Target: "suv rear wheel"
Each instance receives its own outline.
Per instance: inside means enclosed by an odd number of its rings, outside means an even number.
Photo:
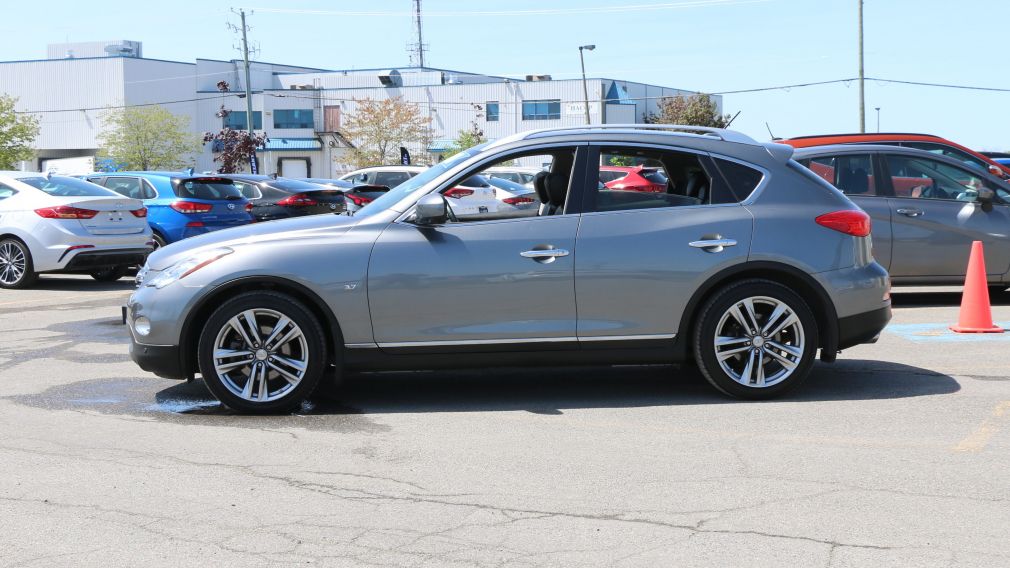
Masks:
[[[818,340],[816,321],[810,309],[802,298],[781,284],[764,279],[748,279],[729,286],[716,293],[702,308],[693,343],[696,362],[706,379],[719,390],[732,396],[751,399],[771,398],[797,386],[806,378],[814,361]]]
[[[300,302],[284,294],[264,291],[244,293],[225,303],[212,314],[203,328],[198,345],[199,368],[209,389],[225,405],[241,412],[258,413],[281,412],[294,409],[314,391],[326,366],[326,345],[324,331],[315,316]]]

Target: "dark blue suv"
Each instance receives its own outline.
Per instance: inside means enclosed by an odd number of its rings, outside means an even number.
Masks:
[[[183,172],[117,172],[105,174],[88,176],[87,180],[105,187],[127,197],[143,200],[148,210],[148,220],[158,247],[189,237],[221,229],[243,225],[253,221],[250,203],[230,179],[209,175],[194,175]]]

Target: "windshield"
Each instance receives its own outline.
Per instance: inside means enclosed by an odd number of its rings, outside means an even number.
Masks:
[[[355,217],[369,216],[385,210],[408,195],[457,165],[482,152],[487,145],[485,143],[460,152],[420,173],[397,186],[368,204],[356,213]]]
[[[53,196],[78,197],[82,196],[123,197],[118,194],[92,183],[73,178],[52,176],[48,178],[43,177],[21,178],[17,180]]]

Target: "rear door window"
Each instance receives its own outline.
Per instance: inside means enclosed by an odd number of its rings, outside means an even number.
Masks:
[[[179,180],[175,186],[175,192],[178,197],[206,200],[239,200],[243,198],[242,193],[231,180],[220,178],[197,178]]]
[[[116,176],[106,178],[104,184],[105,187],[123,196],[135,199],[152,199],[156,197],[155,193],[141,178],[133,177],[128,177]]]
[[[383,185],[392,188],[408,180],[411,176],[406,172],[376,172],[373,183],[377,185]]]

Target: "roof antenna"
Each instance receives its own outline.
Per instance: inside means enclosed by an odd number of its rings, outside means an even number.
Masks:
[[[192,176],[194,175],[194,169],[193,167],[189,167],[186,171],[187,175]]]
[[[275,180],[278,178],[278,174],[275,172],[274,172],[270,174],[269,175],[270,178]]]
[[[56,173],[54,168],[48,168],[46,172],[46,179],[48,180]]]
[[[723,128],[728,129],[731,125],[736,119],[742,111],[743,110],[738,110],[726,124]]]
[[[771,130],[768,122],[766,122],[766,127],[770,136],[772,140],[779,140],[780,138],[775,137]]]

